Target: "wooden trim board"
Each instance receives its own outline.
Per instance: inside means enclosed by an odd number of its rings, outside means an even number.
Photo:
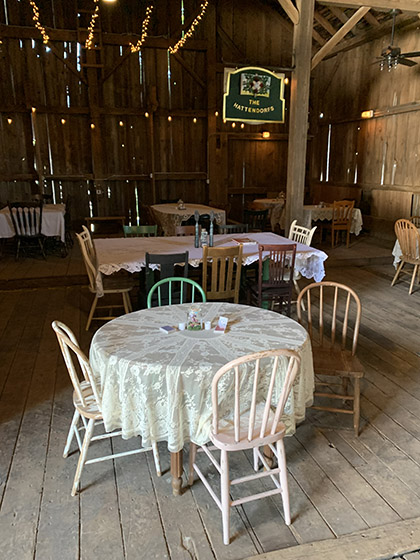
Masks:
[[[401,555],[420,548],[420,517],[357,532],[335,539],[330,539],[296,546],[251,557],[246,560],[371,560],[387,560],[396,555]]]

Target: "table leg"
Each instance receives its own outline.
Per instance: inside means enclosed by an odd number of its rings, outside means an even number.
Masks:
[[[170,468],[172,477],[172,481],[173,495],[177,496],[181,495],[182,485],[183,461],[183,452],[181,449],[179,452],[170,454],[171,458]]]

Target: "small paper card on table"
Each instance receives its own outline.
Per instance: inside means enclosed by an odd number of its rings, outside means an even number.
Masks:
[[[217,325],[215,329],[215,332],[224,333],[226,329],[228,322],[228,318],[226,317],[220,316]]]

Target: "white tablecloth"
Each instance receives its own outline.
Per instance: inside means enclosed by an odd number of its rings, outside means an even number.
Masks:
[[[393,258],[394,256],[393,264],[396,269],[401,260],[402,253],[398,239],[397,239],[394,245],[392,252]],[[420,228],[418,228],[419,232],[420,234]]]
[[[46,236],[58,236],[64,244],[65,241],[65,224],[64,220],[65,208],[65,204],[44,204],[42,214],[42,224],[41,233]],[[14,237],[15,234],[8,207],[4,207],[0,212],[0,238],[9,238]]]
[[[107,238],[94,240],[97,256],[98,272],[109,275],[122,269],[132,273],[140,271],[145,265],[145,253],[178,253],[189,251],[189,264],[193,266],[198,267],[202,260],[202,248],[194,248],[194,236],[176,236],[172,237],[140,238]],[[214,246],[220,246],[224,247],[237,245],[233,239],[249,238],[258,242],[254,244],[243,244],[243,265],[250,265],[259,259],[258,244],[289,244],[293,242],[288,239],[270,232],[261,233],[214,235]],[[305,277],[320,282],[325,275],[324,262],[328,256],[323,251],[297,243],[295,270]],[[99,274],[97,281],[98,295],[101,295],[101,279]]]
[[[224,210],[210,207],[205,205],[185,203],[185,209],[181,210],[177,206],[177,204],[168,204],[152,205],[151,208],[155,216],[157,221],[164,231],[164,235],[168,236],[175,235],[176,231],[176,227],[180,225],[185,221],[194,216],[196,209],[200,215],[209,214],[213,210],[216,224],[221,225],[226,224],[226,216]]]
[[[304,211],[303,216],[304,226],[310,228],[312,227],[312,222],[317,220],[326,221],[332,221],[333,208],[330,206],[321,208],[315,205],[304,205]],[[360,234],[362,227],[363,223],[362,216],[361,212],[359,208],[354,208],[352,215],[352,221],[350,229],[350,233],[356,234],[356,236]]]
[[[268,209],[269,213],[271,228],[274,231],[276,225],[280,223],[283,210],[285,203],[285,198],[264,198],[262,199],[255,199],[252,204],[256,209]]]
[[[158,329],[165,324],[175,326],[186,319],[188,304],[158,307],[129,314],[107,323],[96,332],[91,344],[90,359],[94,373],[100,377],[102,390],[102,409],[106,431],[121,428],[123,439],[142,435],[144,445],[149,445],[151,441],[167,441],[169,452],[179,452],[187,441],[192,441],[200,445],[208,441],[211,422],[211,381],[219,368],[231,360],[250,353],[266,349],[285,348],[296,350],[301,358],[301,366],[286,411],[285,421],[288,435],[294,434],[296,424],[305,418],[305,407],[312,405],[314,382],[311,344],[306,330],[293,320],[275,312],[253,307],[218,302],[201,304],[203,321],[211,321],[214,328],[220,315],[230,319],[226,334],[217,334],[212,331],[177,331],[167,335]]]

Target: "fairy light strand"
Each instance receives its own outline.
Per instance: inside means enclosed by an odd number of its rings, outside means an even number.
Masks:
[[[33,13],[33,17],[32,18],[35,24],[35,26],[40,32],[43,38],[43,44],[47,44],[50,39],[50,38],[47,33],[45,27],[40,23],[39,18],[40,15],[38,6],[37,5],[34,0],[29,0],[29,2],[32,8]]]
[[[208,0],[204,0],[201,5],[201,11],[193,21],[189,29],[184,35],[173,47],[169,46],[168,50],[171,54],[175,54],[179,49],[183,47],[187,40],[193,36],[195,29],[199,24],[204,15],[209,2]]]
[[[130,48],[132,53],[139,52],[147,37],[148,33],[148,27],[150,22],[151,16],[153,9],[153,2],[147,7],[145,17],[142,23],[141,36],[139,40],[137,41],[136,45],[130,43]]]
[[[85,43],[85,48],[89,50],[93,48],[93,42],[94,34],[95,22],[99,15],[99,0],[94,0],[95,5],[95,9],[92,15],[90,23],[88,29],[88,36]]]

